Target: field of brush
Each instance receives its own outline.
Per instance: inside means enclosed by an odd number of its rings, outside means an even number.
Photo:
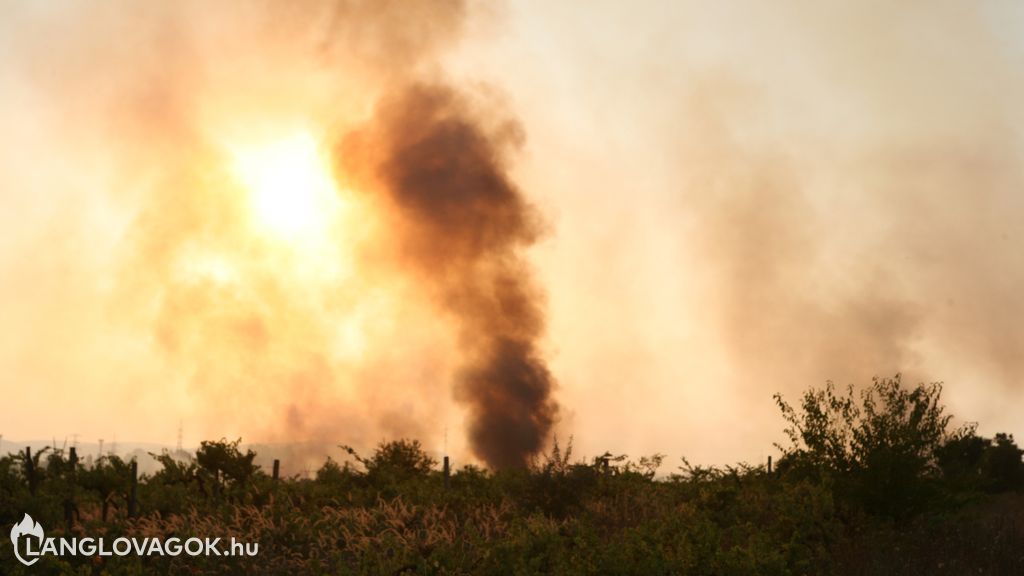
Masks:
[[[11,526],[27,513],[46,527],[47,536],[73,535],[99,537],[229,537],[260,544],[256,557],[45,557],[29,569],[15,562],[7,539],[0,547],[3,574],[559,574],[812,575],[1023,574],[1024,562],[1024,469],[1013,437],[983,438],[969,428],[952,429],[939,401],[938,386],[905,387],[897,380],[880,380],[859,395],[828,388],[808,391],[795,408],[778,398],[792,440],[774,470],[747,466],[711,468],[672,463],[659,454],[633,460],[611,453],[587,462],[573,460],[571,445],[555,446],[528,468],[491,472],[469,465],[446,476],[415,440],[383,443],[370,455],[350,451],[350,462],[327,461],[312,478],[275,478],[253,465],[254,453],[240,451],[238,442],[206,442],[190,458],[156,454],[163,468],[138,480],[132,505],[131,465],[112,455],[74,468],[61,450],[9,455],[0,459],[0,523]]]

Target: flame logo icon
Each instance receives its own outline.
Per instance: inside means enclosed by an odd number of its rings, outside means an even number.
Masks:
[[[10,536],[14,549],[15,555],[20,562],[27,566],[31,565],[38,561],[38,557],[28,561],[21,557],[18,544],[18,539],[24,535],[34,536],[42,540],[44,536],[43,528],[26,513],[22,521],[12,527]]]

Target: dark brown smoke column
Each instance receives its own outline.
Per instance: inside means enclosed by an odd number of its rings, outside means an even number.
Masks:
[[[395,219],[393,225],[402,259],[421,275],[444,308],[456,318],[464,363],[456,384],[455,397],[469,408],[469,439],[473,453],[493,468],[522,467],[544,447],[558,409],[551,397],[554,382],[536,345],[544,329],[542,297],[533,284],[531,273],[520,252],[535,241],[540,230],[540,220],[508,176],[505,157],[523,138],[518,126],[508,121],[489,123],[463,97],[447,86],[416,84],[382,101],[370,126],[346,138],[341,154],[347,172],[368,172]]]

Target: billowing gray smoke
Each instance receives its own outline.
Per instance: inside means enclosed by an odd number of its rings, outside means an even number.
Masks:
[[[541,449],[557,415],[557,407],[551,397],[553,381],[536,344],[544,329],[541,297],[520,252],[535,240],[540,230],[540,220],[507,174],[506,155],[523,139],[517,124],[501,119],[494,123],[472,106],[469,98],[442,84],[411,84],[385,97],[368,127],[351,135],[342,145],[341,160],[363,164],[346,168],[353,173],[369,171],[396,217],[395,230],[400,257],[421,276],[441,305],[457,322],[463,364],[457,379],[455,397],[469,409],[469,440],[473,453],[495,469],[522,466]]]

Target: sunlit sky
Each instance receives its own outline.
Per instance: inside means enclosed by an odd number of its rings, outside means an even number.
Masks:
[[[831,381],[859,384],[902,371],[910,381],[944,381],[947,403],[959,421],[979,421],[981,433],[1024,432],[1024,235],[1024,108],[1024,6],[1014,2],[550,2],[471,3],[464,18],[451,13],[452,2],[421,2],[408,9],[354,10],[338,25],[324,3],[292,9],[254,4],[14,3],[0,25],[0,421],[3,438],[102,437],[173,444],[180,422],[188,444],[220,436],[279,442],[305,440],[356,443],[409,434],[440,451],[447,427],[450,448],[465,459],[461,407],[450,391],[459,341],[417,281],[385,256],[390,225],[380,206],[353,191],[360,179],[337,171],[340,142],[404,79],[443,81],[478,96],[479,107],[519,121],[524,140],[510,159],[512,176],[543,216],[546,232],[527,254],[545,296],[548,324],[542,347],[556,380],[560,437],[572,435],[580,455],[665,453],[699,462],[757,461],[772,453],[784,426],[771,398]]]

